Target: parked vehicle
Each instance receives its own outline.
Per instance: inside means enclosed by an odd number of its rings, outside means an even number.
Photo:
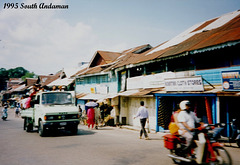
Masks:
[[[8,112],[6,104],[2,110],[2,120],[6,120],[8,116],[7,110]]]
[[[229,143],[231,147],[231,143],[236,143],[240,148],[240,130],[236,119],[233,119],[230,123],[224,124],[226,123],[220,123],[216,124],[217,128],[216,126],[215,131],[213,130],[215,133],[215,137],[214,135],[215,140],[220,141],[218,142]],[[230,134],[232,134],[228,137],[225,135],[224,134],[225,130],[227,130],[227,126],[229,125],[230,130]]]
[[[223,144],[220,143],[212,140],[211,137],[212,134],[207,133],[212,128],[208,125],[206,126],[198,127],[195,136],[194,134],[194,139],[198,139],[199,140],[194,140],[194,142],[190,147],[190,148],[189,152],[185,152],[183,151],[185,147],[185,139],[178,135],[176,135],[168,134],[164,136],[164,147],[170,150],[170,154],[168,156],[172,159],[174,163],[179,164],[183,162],[186,162],[200,164],[206,164],[231,165],[232,161],[230,156],[228,152],[223,148]]]
[[[24,110],[21,111],[21,116],[24,120],[24,123],[23,128],[28,132],[32,131],[34,129],[32,128],[37,128],[40,136],[45,136],[47,133],[47,131],[53,131],[57,129],[61,129],[68,130],[72,132],[72,134],[77,134],[79,121],[79,113],[77,108],[74,104],[73,98],[71,92],[64,91],[62,92],[40,92],[36,95],[34,103],[34,107]]]

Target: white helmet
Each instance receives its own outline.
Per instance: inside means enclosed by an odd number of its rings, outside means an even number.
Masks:
[[[190,102],[187,100],[183,100],[185,101],[181,101],[179,106],[180,106],[181,111],[182,110],[184,110],[188,107],[185,106],[190,105]]]

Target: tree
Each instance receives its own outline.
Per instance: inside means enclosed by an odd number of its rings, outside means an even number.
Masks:
[[[2,90],[6,90],[7,86],[6,80],[7,82],[8,79],[8,73],[6,69],[4,68],[0,68],[0,92]]]
[[[30,72],[32,73],[28,72],[23,76],[21,77],[23,81],[24,80],[27,78],[33,78],[37,76],[33,73],[35,72]]]
[[[18,68],[10,69],[8,71],[8,77],[11,78],[20,78],[25,75],[25,74],[29,72],[30,71],[28,71],[22,67],[16,67]]]
[[[8,77],[8,71],[4,68],[0,68],[0,77]]]

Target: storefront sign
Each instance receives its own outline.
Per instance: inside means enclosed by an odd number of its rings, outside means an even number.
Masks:
[[[127,90],[133,89],[146,88],[157,88],[164,87],[164,79],[175,78],[175,73],[171,72],[168,72],[164,73],[160,73],[151,75],[139,76],[127,79]]]
[[[235,70],[233,71],[222,71],[222,82],[223,90],[228,91],[240,91],[240,70]]]
[[[90,88],[90,92],[94,94],[96,93],[96,92],[95,88],[91,87],[93,88]]]
[[[99,94],[108,94],[108,86],[104,85],[96,85],[95,89],[96,87],[96,93]]]
[[[202,81],[202,77],[200,76],[198,77],[182,78],[170,79],[166,79],[165,82],[165,87],[166,91],[204,91],[203,83]]]

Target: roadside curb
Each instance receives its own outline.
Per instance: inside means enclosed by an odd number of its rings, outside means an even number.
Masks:
[[[165,132],[155,132],[155,130],[151,130],[150,134],[152,135],[156,135],[156,136],[160,137],[160,140],[164,140],[164,135],[169,134]],[[134,131],[140,131],[141,128],[139,127],[126,126],[122,126],[118,128],[122,129],[126,129]]]

